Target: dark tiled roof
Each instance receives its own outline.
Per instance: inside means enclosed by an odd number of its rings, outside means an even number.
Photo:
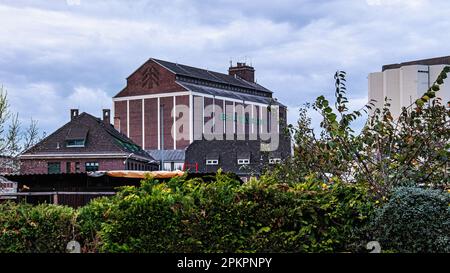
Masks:
[[[118,131],[110,124],[105,123],[100,119],[84,112],[77,116],[31,148],[24,153],[27,155],[44,153],[47,154],[59,154],[69,153],[73,154],[80,153],[124,153],[133,154],[153,160],[151,156],[129,138]],[[65,143],[67,139],[76,139],[83,136],[86,138],[84,147],[66,147]]]
[[[409,65],[450,65],[450,56],[442,56],[444,57],[439,57],[427,59],[418,60],[414,61],[406,62],[395,64],[391,64],[385,65],[382,67],[382,71],[384,71],[388,69],[394,69]]]
[[[180,162],[184,162],[185,158],[185,150],[147,150],[147,151],[155,160],[162,161],[160,160],[169,161]]]
[[[215,172],[220,168],[226,172],[232,172],[241,175],[247,175],[253,173],[260,173],[265,166],[267,166],[269,159],[276,155],[282,159],[290,158],[291,152],[290,141],[289,137],[280,135],[278,150],[266,153],[261,151],[261,141],[255,140],[214,140],[210,141],[202,140],[197,140],[190,144],[186,150],[186,161],[189,165],[198,164],[198,172],[203,173]],[[238,159],[250,159],[250,165],[238,165]],[[218,165],[206,165],[206,161],[211,159],[215,159],[219,160]]]
[[[85,140],[87,136],[89,129],[88,127],[83,125],[80,125],[76,127],[70,127],[68,131],[66,136],[66,140],[74,140],[81,139]]]
[[[207,153],[205,159],[208,160],[219,160],[219,154],[215,152],[210,152],[212,153]]]
[[[238,86],[243,88],[252,89],[268,93],[272,93],[271,91],[256,83],[250,82],[240,78],[221,73],[199,68],[189,66],[166,61],[152,58],[149,59],[154,61],[165,67],[174,73],[178,75],[214,82],[230,85]]]
[[[258,103],[267,104],[273,103],[272,104],[284,106],[270,97],[266,97],[248,94],[239,92],[235,92],[218,88],[191,83],[181,82],[177,82],[182,86],[191,91],[209,95],[219,96],[241,100],[249,101]]]

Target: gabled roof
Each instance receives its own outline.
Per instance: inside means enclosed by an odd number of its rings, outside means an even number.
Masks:
[[[31,148],[23,153],[23,155],[56,154],[109,154],[114,153],[133,154],[137,156],[153,160],[151,156],[129,138],[118,131],[110,124],[105,123],[100,119],[84,112],[77,116]],[[72,139],[78,139],[82,137],[86,138],[84,147],[68,147],[65,145],[67,140]]]

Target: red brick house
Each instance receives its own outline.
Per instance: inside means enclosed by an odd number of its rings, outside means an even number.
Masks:
[[[20,169],[22,174],[78,173],[83,172],[103,170],[155,170],[159,167],[152,157],[139,146],[130,139],[115,129],[110,123],[110,109],[103,109],[103,119],[97,118],[85,112],[79,114],[78,109],[71,109],[71,120],[66,124],[34,146],[20,155]]]

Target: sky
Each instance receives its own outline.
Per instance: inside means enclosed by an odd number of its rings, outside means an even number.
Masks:
[[[450,13],[450,0],[288,0],[266,1],[218,0],[214,1],[176,0],[155,1],[133,0],[0,0],[0,84],[7,90],[11,112],[17,112],[25,125],[33,118],[42,132],[50,133],[70,120],[69,110],[73,107],[100,117],[103,108],[112,108],[112,97],[124,87],[128,76],[151,57],[226,73],[230,62],[245,61],[255,66],[257,82],[273,91],[276,98],[288,107],[288,123],[295,123],[298,115],[298,107],[307,102],[313,102],[318,95],[334,98],[334,73],[338,70],[347,71],[348,93],[352,109],[357,109],[367,103],[367,77],[369,73],[379,71],[382,65],[426,58],[450,55],[450,20],[446,19]],[[319,122],[319,115],[312,114],[314,126]],[[354,125],[361,127],[364,119]]]

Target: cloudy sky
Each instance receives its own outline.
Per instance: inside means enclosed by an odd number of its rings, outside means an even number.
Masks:
[[[367,73],[381,70],[381,65],[423,58],[450,55],[450,19],[450,1],[444,0],[287,0],[265,1],[220,0],[216,1],[172,0],[159,1],[129,0],[0,0],[0,85],[7,89],[12,111],[17,112],[25,123],[32,118],[38,120],[40,129],[49,133],[69,120],[69,108],[76,108],[100,116],[102,108],[112,108],[111,97],[124,87],[126,77],[149,58],[153,57],[226,73],[230,60],[253,62],[258,83],[274,91],[279,100],[289,106],[289,122],[295,123],[298,107],[322,94],[333,98],[333,75],[336,70],[345,70],[348,74],[349,96],[355,109],[367,102]]]

